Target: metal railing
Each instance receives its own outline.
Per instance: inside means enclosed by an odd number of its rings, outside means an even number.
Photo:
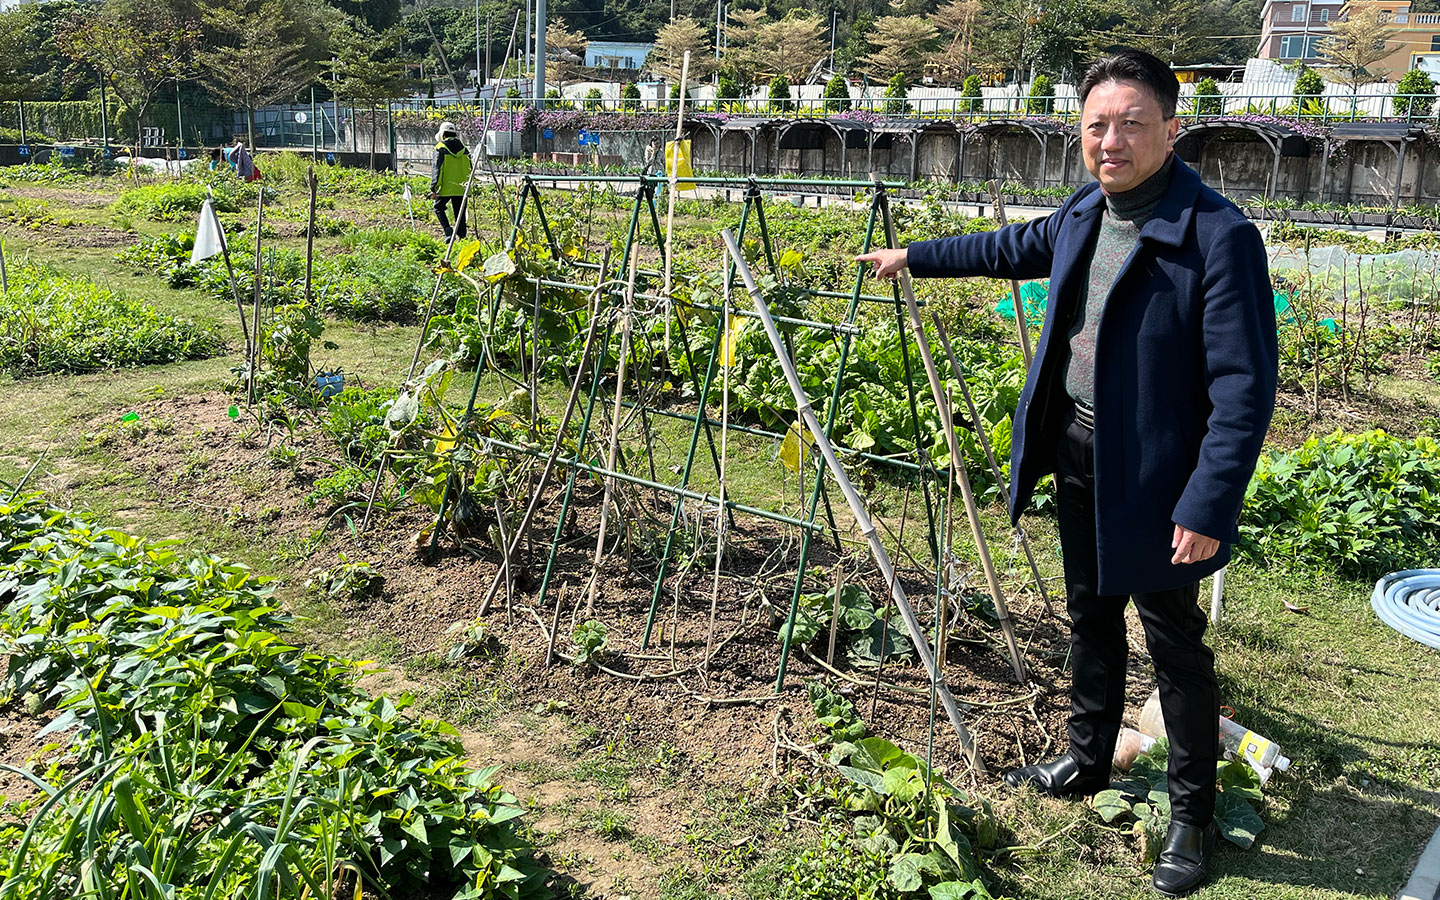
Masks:
[[[686,101],[687,116],[725,121],[738,118],[818,120],[836,119],[868,124],[894,119],[979,124],[1001,120],[1049,120],[1058,126],[1078,121],[1082,104],[1075,96],[1036,97],[1018,96],[965,97],[957,93],[949,96],[924,96],[905,99],[870,97],[841,100],[820,98],[707,100]],[[1409,122],[1424,126],[1440,126],[1440,104],[1432,94],[1334,94],[1297,96],[1293,94],[1220,94],[1182,96],[1177,113],[1185,123],[1257,115],[1327,125],[1334,122],[1377,120]],[[415,100],[396,105],[395,110],[430,115],[436,119],[470,115],[482,120],[497,112],[504,128],[516,120],[502,117],[508,112],[520,119],[530,106],[542,113],[582,112],[633,116],[674,114],[677,100],[567,98],[538,101],[528,97],[473,102],[428,103]],[[594,122],[596,128],[625,127],[621,118],[612,123]]]
[[[451,119],[474,128],[484,120],[502,132],[530,124],[553,130],[629,131],[657,128],[661,118],[674,115],[677,100],[557,99],[505,98],[463,102],[409,98],[370,110],[332,101],[271,107],[256,113],[256,136],[261,147],[339,151],[368,150],[373,119],[377,148],[383,153],[400,141],[391,126],[413,124],[417,119]],[[861,97],[842,100],[820,98],[708,100],[687,101],[687,117],[722,125],[737,118],[807,121],[880,125],[897,120],[915,123],[943,122],[966,128],[1002,121],[1017,121],[1034,128],[1073,128],[1080,115],[1080,102],[1075,96],[1027,97],[1018,93],[1006,96],[967,97],[957,93],[908,98]],[[1354,121],[1402,122],[1429,128],[1440,127],[1440,104],[1433,95],[1376,93],[1373,88],[1363,93],[1295,96],[1291,93],[1183,95],[1177,113],[1184,124],[1249,117],[1265,117],[1297,123],[1298,130]],[[180,129],[173,106],[167,122],[157,121],[157,147],[214,143],[245,132],[243,116],[228,118],[179,112]],[[99,116],[62,121],[51,114],[23,116],[29,141],[100,142]],[[22,121],[21,103],[0,103],[0,127],[19,132]],[[108,137],[112,143],[128,140],[112,124]]]

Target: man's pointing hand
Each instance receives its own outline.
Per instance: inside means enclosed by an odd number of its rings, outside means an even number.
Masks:
[[[874,270],[876,278],[895,278],[908,264],[907,249],[880,249],[855,257],[856,262],[868,262],[874,264]]]

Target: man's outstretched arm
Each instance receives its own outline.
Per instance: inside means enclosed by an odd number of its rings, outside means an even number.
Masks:
[[[966,277],[979,276],[1024,279],[1042,278],[1050,275],[1059,228],[1075,202],[1074,198],[1048,217],[1010,225],[994,231],[932,240],[916,241],[901,249],[880,249],[856,257],[856,261],[872,263],[877,277],[892,278],[908,267],[913,277]]]

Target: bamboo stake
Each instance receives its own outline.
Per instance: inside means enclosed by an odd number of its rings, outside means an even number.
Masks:
[[[623,401],[632,333],[632,306],[634,297],[639,253],[632,253],[625,297],[621,313],[621,351],[617,371],[617,380],[609,446],[607,456],[607,470],[616,471],[623,412]],[[586,616],[592,615],[597,591],[599,570],[604,554],[604,546],[615,482],[614,478],[606,478],[605,483],[596,546],[586,601]]]
[[[940,673],[923,629],[918,621],[892,566],[889,557],[879,539],[877,529],[866,507],[837,457],[824,429],[817,419],[762,294],[732,232],[727,228],[720,233],[743,280],[795,399],[798,412],[811,432],[829,470],[843,492],[858,527],[868,544],[882,576],[890,586],[892,598],[950,720],[957,733],[966,761],[977,774],[984,775],[987,770],[963,721],[957,703]]]
[[[714,649],[714,636],[717,616],[721,566],[724,551],[726,531],[725,502],[727,491],[728,440],[728,413],[731,369],[734,363],[734,349],[730,344],[731,313],[730,308],[730,293],[727,289],[722,295],[722,313],[720,325],[725,329],[721,347],[722,385],[721,420],[721,440],[718,495],[720,501],[717,513],[714,569],[712,583],[711,605],[705,655],[702,670],[707,669]]]
[[[255,277],[253,307],[253,320],[252,331],[254,335],[249,364],[249,381],[248,402],[253,405],[256,401],[256,379],[259,362],[262,353],[263,341],[260,328],[262,285],[261,238],[262,240],[264,190],[262,186],[258,191],[255,236]]]
[[[509,551],[510,542],[505,525],[505,516],[498,497],[494,501],[494,507],[497,519],[497,525],[504,552],[502,559],[502,573],[505,584],[507,616],[513,612],[511,564],[511,555]]]
[[[899,280],[902,295],[909,314],[910,325],[929,381],[932,395],[939,410],[951,459],[951,478],[958,480],[971,529],[986,577],[1017,680],[1023,684],[1026,676],[1014,630],[983,531],[976,503],[965,466],[963,453],[956,435],[952,412],[945,400],[944,392],[924,329],[907,269],[900,271]],[[882,209],[889,244],[893,247],[897,243],[895,229],[886,198],[881,197]]]
[[[982,421],[948,336],[948,332],[939,317],[931,309],[931,319],[958,382],[979,442],[985,454],[1008,511],[1010,493]],[[1027,534],[1023,528],[1017,525],[1014,529],[1025,555],[1038,591],[1050,616],[1055,616],[1050,596],[1035,559]]]
[[[490,164],[484,142],[496,110],[499,106],[497,100],[500,88],[504,87],[505,80],[503,76],[496,86],[495,93],[490,99],[489,108],[481,128],[480,153],[481,160],[489,174],[497,195],[498,207],[511,222],[515,219],[510,209],[504,190],[494,169]],[[502,63],[502,73],[508,64],[508,60],[515,45],[520,14],[518,10],[512,24],[512,29]],[[520,77],[518,68],[515,80],[518,86]],[[478,224],[478,213],[476,219]]]
[[[832,603],[832,614],[827,649],[826,664],[833,666],[837,641],[842,592],[844,584],[844,562],[843,557],[836,564],[835,594]]]
[[[1027,371],[1033,361],[1026,313],[1020,293],[1020,282],[1012,277],[1010,281],[1012,289],[1012,297],[1022,355]],[[998,180],[992,179],[989,184],[997,221],[1002,228],[1008,224],[1006,214]]]
[[[544,667],[549,668],[553,659],[559,624],[560,614],[569,583],[561,584],[561,588],[557,592],[555,609],[549,633],[546,653],[544,661]]]
[[[936,651],[939,664],[943,668],[948,662],[948,633],[949,599],[951,582],[950,577],[953,564],[954,498],[955,479],[951,478],[947,480],[944,510],[944,530],[942,548],[937,564],[936,627]],[[947,398],[949,405],[953,410],[953,391],[949,391],[947,386]]]
[[[245,357],[248,362],[251,355],[251,337],[242,300],[239,293],[232,262],[228,248],[228,244],[223,225],[211,206],[211,214],[214,218],[223,256],[245,343]]]
[[[458,229],[453,229],[447,244],[422,321],[422,326],[405,380],[407,388],[413,378],[428,335],[428,330],[449,261],[453,252]],[[367,531],[379,490],[388,465],[389,457],[382,452],[372,484],[359,531]],[[462,211],[466,208],[478,168],[472,165],[462,196]]]
[[[8,277],[6,265],[3,240],[0,240],[0,298],[8,294]]]
[[[307,306],[312,302],[312,284],[314,239],[317,199],[317,183],[313,163],[308,167],[307,182],[309,193],[307,234],[306,265],[304,289],[304,295]]]
[[[666,160],[668,180],[667,213],[665,235],[663,293],[668,302],[672,294],[672,242],[677,189],[678,165],[672,165]],[[690,51],[686,50],[683,54],[676,127],[675,148],[677,161],[683,134]],[[665,348],[669,349],[671,342],[671,321],[667,314],[665,330]],[[665,158],[662,145],[662,159]]]
[[[573,379],[569,396],[543,469],[519,524],[514,532],[506,553],[512,558],[526,534],[556,464],[566,432],[577,404],[582,376],[589,368],[603,303],[603,291],[610,259],[610,247],[605,247],[598,281],[592,293],[590,320],[579,366]],[[479,614],[483,615],[487,612],[503,580],[503,573],[497,573],[480,605]]]

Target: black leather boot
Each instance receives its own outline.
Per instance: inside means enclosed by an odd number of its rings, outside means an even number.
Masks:
[[[1050,762],[1026,766],[1006,773],[1004,780],[1007,785],[1016,788],[1028,784],[1045,794],[1056,797],[1063,797],[1084,794],[1094,794],[1109,787],[1108,773],[1086,775],[1081,773],[1078,763],[1071,754],[1067,753]]]
[[[1152,884],[1158,892],[1168,897],[1181,897],[1203,885],[1210,877],[1209,865],[1214,852],[1217,836],[1217,828],[1213,822],[1203,828],[1178,822],[1171,822],[1155,867]]]

